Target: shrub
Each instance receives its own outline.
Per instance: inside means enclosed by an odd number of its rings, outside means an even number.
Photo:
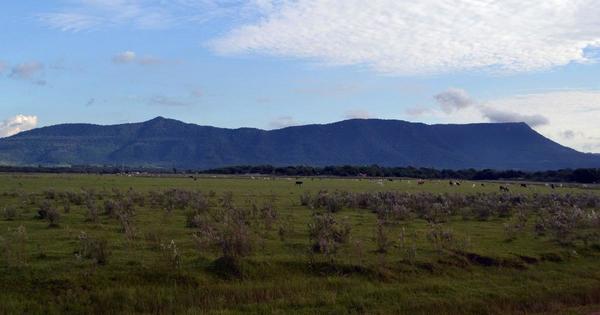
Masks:
[[[71,205],[69,201],[65,201],[63,208],[64,213],[66,214],[70,213],[71,209]]]
[[[121,232],[125,234],[125,238],[129,241],[133,241],[135,238],[136,234],[135,227],[133,222],[133,218],[131,213],[124,210],[117,212],[117,217],[121,226]]]
[[[284,242],[289,235],[293,232],[293,226],[290,218],[288,218],[282,221],[278,229],[278,235],[280,239],[280,241]]]
[[[44,200],[40,206],[38,210],[38,218],[46,221],[48,213],[51,209],[51,205],[49,201],[45,200]]]
[[[209,200],[202,194],[201,193],[197,193],[194,197],[192,203],[192,207],[197,213],[201,213],[205,212],[209,210],[210,206]]]
[[[166,266],[172,270],[176,270],[181,267],[181,263],[182,257],[180,252],[173,239],[168,244],[162,243],[160,245],[160,251],[161,255],[160,256],[162,261]]]
[[[306,191],[301,195],[300,196],[300,204],[303,206],[307,206],[311,205],[311,196],[310,192]]]
[[[269,232],[272,228],[272,226],[278,218],[278,212],[276,211],[272,202],[266,202],[260,209],[260,214],[259,212],[260,217],[264,224],[265,229]]]
[[[79,248],[76,253],[76,257],[79,259],[91,259],[95,264],[100,265],[105,265],[108,263],[108,259],[111,254],[108,247],[108,241],[104,239],[95,239],[88,236],[85,232],[81,232],[78,237],[79,241]]]
[[[17,210],[16,208],[12,206],[8,206],[8,207],[3,208],[2,213],[3,218],[8,221],[11,221],[17,218],[18,214]]]
[[[523,211],[519,211],[515,217],[510,221],[504,224],[504,230],[507,241],[511,241],[515,239],[519,233],[523,232],[526,226],[528,219],[527,214]]]
[[[96,223],[100,222],[99,221],[99,213],[98,208],[96,204],[92,199],[88,199],[86,202],[86,207],[88,211],[86,217],[86,221]]]
[[[56,208],[52,207],[50,207],[47,212],[46,214],[46,218],[49,223],[49,227],[58,227],[60,219],[60,214]]]
[[[379,253],[387,253],[392,246],[393,246],[393,242],[389,239],[388,232],[385,226],[385,222],[382,220],[378,220],[376,227],[374,240],[376,244],[376,251]]]
[[[345,244],[349,241],[350,231],[351,230],[350,225],[345,222],[339,223],[331,213],[320,214],[313,215],[312,221],[309,225],[309,239],[311,243],[312,252],[322,253],[326,255],[330,255],[335,253],[341,245]]]
[[[250,226],[250,215],[248,211],[243,209],[234,208],[217,212],[214,222],[207,222],[201,223],[198,232],[193,235],[198,250],[203,251],[210,249],[215,249],[219,251],[223,257],[232,261],[236,261],[251,254],[254,248],[254,238]]]
[[[191,228],[200,228],[202,224],[202,216],[195,210],[190,210],[185,212],[186,222],[186,227]]]
[[[448,205],[443,203],[432,203],[429,208],[428,207],[424,216],[427,221],[433,224],[438,224],[444,222],[446,222],[450,213]]]
[[[222,198],[221,196],[220,201],[222,208],[227,209],[232,209],[234,208],[233,199],[233,193],[230,191],[223,193]]]
[[[439,251],[442,251],[442,249],[447,249],[451,248],[455,239],[453,231],[450,229],[444,228],[442,224],[430,224],[429,229],[427,234],[427,238],[432,244],[434,248]]]
[[[118,206],[117,202],[111,199],[107,199],[104,203],[104,214],[108,216],[114,216]]]

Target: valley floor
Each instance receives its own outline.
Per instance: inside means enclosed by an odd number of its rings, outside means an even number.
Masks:
[[[460,186],[450,186],[448,181],[387,180],[266,178],[148,177],[73,175],[1,174],[0,179],[0,314],[236,314],[240,313],[285,314],[589,314],[600,311],[600,190],[571,187],[552,189],[543,185],[509,185],[509,193],[498,190],[501,183],[462,182]]]

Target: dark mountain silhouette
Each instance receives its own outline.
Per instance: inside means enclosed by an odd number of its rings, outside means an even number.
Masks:
[[[269,131],[250,128],[228,129],[196,125],[159,117],[143,123],[103,126],[87,124],[65,124],[36,129],[0,140],[0,163],[12,165],[118,165],[185,168],[212,168],[225,166],[269,164],[278,166],[287,165],[356,165],[407,166],[456,169],[479,168],[537,170],[588,167],[600,167],[600,156],[582,153],[560,145],[542,136],[523,123],[472,124],[460,125],[431,125],[394,120],[356,119],[321,125],[305,125]]]

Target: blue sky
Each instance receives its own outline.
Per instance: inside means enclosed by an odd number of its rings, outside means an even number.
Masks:
[[[560,143],[583,151],[600,152],[600,66],[600,21],[600,8],[592,1],[484,1],[450,0],[446,1],[342,0],[69,0],[44,1],[2,1],[0,10],[0,137],[35,127],[70,122],[109,124],[144,121],[159,115],[199,124],[227,127],[255,127],[269,129],[298,124],[331,122],[349,118],[380,118],[439,123],[524,121],[541,133]]]

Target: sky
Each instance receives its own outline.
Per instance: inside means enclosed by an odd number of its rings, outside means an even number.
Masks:
[[[600,153],[600,21],[600,7],[595,0],[412,0],[65,0],[22,0],[0,2],[0,138],[29,129],[62,123],[114,124],[145,121],[160,116],[197,124],[231,128],[246,127],[273,129],[299,124],[326,123],[353,118],[397,119],[428,123],[526,122],[538,132],[561,144],[586,152]]]

